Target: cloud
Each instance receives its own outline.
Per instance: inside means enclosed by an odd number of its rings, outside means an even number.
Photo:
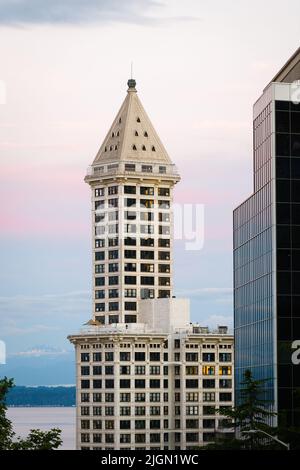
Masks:
[[[70,353],[70,351],[66,351],[65,349],[57,349],[49,346],[45,346],[41,345],[43,346],[36,346],[31,349],[29,349],[25,351],[21,351],[8,355],[11,357],[32,357],[51,356],[60,356],[65,355]]]
[[[64,0],[50,0],[46,1],[36,0],[0,0],[0,24],[11,25],[38,24],[69,24],[104,23],[119,22],[137,24],[148,24],[177,21],[193,21],[198,19],[190,16],[168,17],[155,17],[147,14],[151,9],[164,6],[163,4],[154,0]]]
[[[211,302],[223,303],[232,302],[232,298],[233,290],[232,288],[220,287],[208,287],[204,288],[198,288],[186,289],[178,290],[177,293],[179,296],[196,297],[200,300],[208,300]]]
[[[77,291],[58,294],[50,294],[31,296],[21,295],[0,297],[0,309],[2,313],[0,317],[0,329],[2,337],[8,337],[24,335],[35,335],[65,330],[67,325],[70,324],[70,329],[78,329],[82,323],[90,318],[91,306],[91,293],[88,291]]]

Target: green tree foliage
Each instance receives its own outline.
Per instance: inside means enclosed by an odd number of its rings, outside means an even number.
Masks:
[[[31,430],[28,436],[24,439],[20,438],[21,437],[16,438],[11,421],[7,418],[6,413],[7,412],[6,397],[9,390],[14,386],[13,379],[9,379],[5,378],[0,380],[0,450],[53,450],[58,448],[62,444],[61,435],[61,430],[56,428],[52,429],[49,431],[42,431],[38,429]]]
[[[277,429],[267,424],[275,414],[268,408],[269,402],[263,398],[265,391],[265,380],[255,380],[250,370],[245,370],[244,377],[240,394],[240,404],[233,409],[219,410],[218,413],[222,416],[226,417],[231,423],[231,427],[236,429],[235,437],[220,437],[216,439],[215,443],[209,445],[204,449],[237,450],[252,450],[278,448],[278,444],[274,444],[261,433],[246,433],[251,430],[261,430],[273,435],[277,434]]]

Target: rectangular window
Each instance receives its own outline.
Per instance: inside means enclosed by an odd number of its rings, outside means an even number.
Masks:
[[[203,362],[214,362],[215,360],[215,353],[204,353],[203,352],[202,357]]]
[[[103,197],[105,194],[105,188],[99,188],[95,189],[95,197]]]
[[[136,289],[125,289],[124,294],[124,296],[128,298],[128,297],[131,298],[133,298],[131,297],[135,298],[137,293]]]
[[[119,297],[119,293],[118,289],[109,289],[109,298],[117,298]]]
[[[152,388],[160,388],[160,382],[162,382],[158,379],[150,379],[149,384],[151,389]]]
[[[88,393],[81,393],[81,402],[89,402],[90,400],[90,394]]]
[[[199,380],[197,379],[186,379],[186,388],[199,388]]]
[[[141,238],[140,241],[140,245],[144,247],[145,246],[150,247],[154,247],[154,239],[152,238]],[[154,260],[154,257],[153,258]]]
[[[170,195],[170,189],[168,188],[160,188],[162,187],[158,188],[158,195],[160,196],[164,196],[169,197]]]
[[[186,362],[198,362],[198,353],[186,353]]]
[[[102,373],[102,366],[93,366],[93,375],[101,375]]]
[[[154,187],[140,187],[140,194],[143,195],[153,196],[154,194]]]
[[[154,289],[152,289],[142,288],[140,292],[141,298],[141,299],[154,298]]]
[[[159,250],[158,255],[159,260],[170,260],[170,252],[168,251],[160,251]]]
[[[154,285],[154,277],[146,276],[141,276],[141,284],[144,285]]]
[[[119,282],[119,277],[117,276],[109,276],[109,285],[117,285]]]
[[[125,280],[124,278],[125,284],[136,284],[136,276],[125,276]]]
[[[141,170],[142,168],[142,172],[152,173],[153,167],[152,169],[152,165],[142,165]]]
[[[120,361],[129,361],[131,360],[131,356],[130,352],[120,352]]]
[[[130,366],[120,366],[120,375],[130,375],[131,371],[131,370]]]
[[[213,379],[203,379],[203,388],[215,388],[215,380]]]
[[[135,396],[135,401],[138,402],[145,402],[146,398],[146,397],[145,393],[136,393]]]
[[[134,172],[135,172],[135,168],[136,168],[135,164],[133,164],[125,163],[125,171]]]
[[[232,394],[230,393],[221,392],[219,395],[219,400],[223,402],[233,401],[232,400]]]
[[[89,362],[90,360],[90,354],[88,353],[81,353],[81,362]]]
[[[220,366],[219,369],[219,375],[232,375],[232,367],[230,366]]]
[[[130,393],[120,393],[120,402],[130,402]]]
[[[134,198],[125,198],[125,206],[128,207],[132,207],[136,206],[136,199]]]
[[[186,395],[186,401],[189,402],[198,402],[199,400],[199,393],[197,392],[187,392]]]
[[[197,406],[192,406],[188,405],[187,407],[186,405],[186,415],[190,416],[191,415],[199,415],[199,407]]]
[[[141,272],[145,272],[152,273],[154,272],[154,264],[148,264],[142,263],[141,266]]]
[[[136,194],[136,186],[126,186],[128,185],[124,186],[124,194]]]
[[[89,389],[90,387],[90,380],[81,380],[81,388],[84,389]]]
[[[95,273],[97,274],[101,274],[105,272],[105,265],[103,264],[97,264],[99,265],[95,265]]]
[[[150,361],[160,361],[160,353],[158,352],[150,352]]]
[[[119,267],[118,263],[109,263],[109,272],[118,272],[119,268]]]
[[[136,263],[125,263],[124,268],[125,271],[130,272],[135,272],[136,270]]]
[[[105,360],[106,362],[110,362],[114,361],[114,353],[112,352],[105,352]]]
[[[146,408],[143,406],[136,406],[135,409],[135,415],[138,416],[145,416],[146,412]]]
[[[95,261],[103,261],[105,258],[105,252],[103,251],[98,251],[96,252],[95,253]]]
[[[203,402],[214,402],[215,400],[215,392],[204,392],[203,395]]]
[[[117,302],[109,302],[109,311],[115,311],[119,310],[119,303]]]
[[[96,239],[95,242],[95,248],[101,248],[105,247],[105,240],[103,239]]]
[[[150,402],[160,402],[160,393],[156,392],[156,393],[151,392],[150,395]]]
[[[114,195],[118,194],[118,186],[112,186],[108,187],[108,195]]]
[[[133,311],[137,310],[137,303],[135,302],[125,302],[125,310],[129,311]]]
[[[215,366],[203,366],[202,369],[202,374],[205,375],[215,375]]]
[[[145,388],[146,381],[143,379],[135,379],[135,388]]]
[[[135,352],[135,361],[145,361],[145,352]]]
[[[102,394],[100,393],[93,393],[93,402],[94,402],[98,403],[102,401]]]
[[[130,379],[120,379],[120,388],[127,388],[129,389],[131,385],[131,383]]]
[[[138,375],[145,375],[145,366],[135,366],[135,374]]]

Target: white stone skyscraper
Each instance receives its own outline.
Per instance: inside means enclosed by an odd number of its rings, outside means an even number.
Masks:
[[[114,449],[118,450],[153,449],[195,449],[213,439],[224,421],[214,410],[223,407],[231,407],[233,403],[233,338],[223,326],[212,332],[190,322],[188,299],[175,299],[172,290],[173,234],[173,187],[181,179],[152,125],[136,93],[135,81],[131,79],[128,83],[128,93],[85,179],[92,189],[93,267],[93,317],[79,333],[70,335],[69,340],[75,345],[76,359],[76,449]]]
[[[173,187],[180,178],[165,149],[151,123],[137,95],[135,81],[131,79],[128,83],[127,95],[85,179],[92,189],[92,206],[94,265],[94,319],[102,324],[115,323],[135,323],[138,319],[137,303],[140,299],[153,298],[164,298],[172,296],[172,227],[173,223],[171,210]]]

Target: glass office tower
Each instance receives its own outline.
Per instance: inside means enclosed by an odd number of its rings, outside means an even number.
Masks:
[[[300,339],[300,103],[299,85],[294,81],[300,79],[300,47],[268,86],[254,106],[253,133],[254,155],[254,194],[235,209],[233,221],[234,241],[234,311],[235,333],[236,399],[238,403],[244,371],[250,369],[256,379],[265,379],[265,398],[270,401],[270,408],[277,412],[279,423],[289,425],[300,426],[300,365],[294,359],[295,342]],[[277,416],[270,423],[277,425]]]

